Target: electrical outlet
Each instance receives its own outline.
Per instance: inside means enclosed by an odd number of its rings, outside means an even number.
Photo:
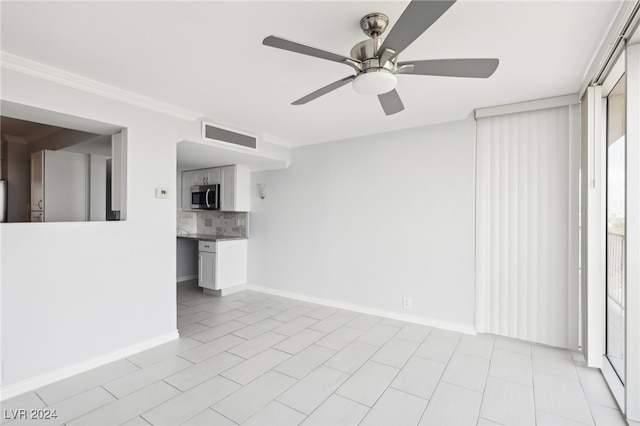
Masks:
[[[204,220],[204,224],[206,227],[210,227],[213,225],[213,221],[212,218],[205,218]]]
[[[403,309],[407,309],[408,310],[412,309],[412,299],[408,297],[403,297],[402,302]]]

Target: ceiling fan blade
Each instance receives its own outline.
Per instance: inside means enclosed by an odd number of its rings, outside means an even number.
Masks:
[[[383,109],[386,115],[392,115],[401,111],[404,110],[404,106],[396,90],[394,89],[388,92],[377,96]]]
[[[319,97],[324,95],[345,85],[355,79],[356,75],[352,75],[337,81],[319,89],[293,102],[292,105],[300,105],[305,104]]]
[[[454,4],[456,0],[437,1],[435,0],[412,0],[393,27],[389,32],[378,51],[379,56],[387,49],[393,50],[396,56],[405,49],[449,9]]]
[[[398,63],[398,67],[407,66],[405,69],[399,69],[399,73],[407,74],[458,77],[479,78],[487,78],[491,76],[498,67],[499,60],[494,58],[470,58],[468,59],[448,59],[426,60]]]
[[[346,64],[355,68],[355,69],[359,69],[360,61],[337,54],[336,54],[288,40],[277,37],[272,35],[267,37],[263,40],[263,45],[277,48],[314,57]]]

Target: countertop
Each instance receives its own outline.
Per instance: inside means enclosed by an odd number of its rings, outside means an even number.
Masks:
[[[215,235],[209,234],[177,234],[177,238],[183,238],[196,240],[209,241],[218,241],[239,240],[244,240],[248,237],[234,236]]]

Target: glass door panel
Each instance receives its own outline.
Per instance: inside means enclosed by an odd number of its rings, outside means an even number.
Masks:
[[[625,201],[626,191],[625,182],[626,178],[625,163],[626,156],[625,135],[626,98],[625,93],[625,76],[623,75],[607,97],[607,191],[606,200],[607,222],[606,261],[606,292],[606,356],[623,384],[625,375],[625,255]]]

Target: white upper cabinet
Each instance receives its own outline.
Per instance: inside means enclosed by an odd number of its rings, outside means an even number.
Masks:
[[[237,165],[220,167],[222,173],[221,190],[221,199],[220,211],[229,211],[248,212],[250,209],[250,173],[248,167]]]
[[[207,185],[220,184],[220,211],[229,211],[248,212],[250,209],[250,172],[248,167],[239,165],[228,166],[182,172],[182,209],[186,211],[192,211],[191,204],[191,187],[198,185]]]
[[[221,169],[219,168],[210,168],[212,169],[208,169],[209,173],[208,180],[208,184],[221,184]]]
[[[205,169],[203,170],[196,170],[195,173],[195,185],[208,185],[209,183],[209,169]]]
[[[195,181],[194,185],[206,185],[221,184],[221,173],[219,168],[210,168],[206,169],[196,170]]]

